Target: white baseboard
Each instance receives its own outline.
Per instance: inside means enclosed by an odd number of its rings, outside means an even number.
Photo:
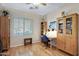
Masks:
[[[25,44],[20,44],[11,46],[9,47],[11,48],[24,45]],[[39,40],[35,41],[31,42],[33,43],[37,43],[41,41]]]
[[[31,43],[37,43],[41,41],[39,40],[35,41]]]
[[[11,48],[15,47],[25,45],[23,44],[20,44],[11,46],[9,47]]]

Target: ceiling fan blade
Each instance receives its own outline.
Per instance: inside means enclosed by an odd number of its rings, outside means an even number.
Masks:
[[[47,6],[47,4],[45,3],[40,3],[44,6]]]
[[[31,9],[35,9],[32,7],[28,8]]]
[[[28,9],[39,9],[39,6],[37,5],[35,5],[31,3],[25,3],[28,5],[32,4],[34,6],[32,6]],[[40,3],[39,5],[47,6],[47,3]]]
[[[31,7],[28,9],[38,9],[38,7],[36,6],[35,7]]]
[[[25,4],[30,5],[32,3],[27,3]]]

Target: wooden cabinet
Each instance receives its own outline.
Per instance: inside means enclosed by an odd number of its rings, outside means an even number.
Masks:
[[[41,21],[41,35],[46,34],[47,30],[47,22],[43,21],[42,23]]]
[[[3,46],[3,49],[8,49],[10,46],[10,19],[9,21],[8,16],[0,16],[0,35]]]
[[[60,33],[62,32],[58,32],[62,29],[58,29],[57,38],[57,47],[62,50],[70,54],[74,55],[78,55],[78,14],[74,14],[70,15],[67,16],[63,17],[62,16],[63,22],[63,30],[62,31],[64,32]],[[58,18],[58,28],[59,26],[59,25],[60,21],[59,23],[60,18]],[[61,35],[62,35],[62,36],[61,37]]]
[[[64,50],[64,39],[62,34],[58,34],[57,41],[57,47],[60,49]]]
[[[64,36],[63,38],[64,32],[64,18],[59,18],[58,21],[58,27],[57,40],[57,47],[60,49],[64,50]]]
[[[64,51],[65,51],[71,54],[74,54],[74,50],[73,52],[74,48],[73,46],[74,42],[72,42],[73,39],[72,38],[68,36],[64,36],[65,38],[64,37],[65,42],[65,46]]]

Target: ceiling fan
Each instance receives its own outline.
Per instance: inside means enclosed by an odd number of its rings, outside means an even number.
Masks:
[[[47,6],[47,3],[26,3],[26,5],[34,5],[29,8],[30,9],[38,9],[40,5],[45,6]]]

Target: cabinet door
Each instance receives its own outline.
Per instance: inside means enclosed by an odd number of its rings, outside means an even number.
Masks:
[[[64,44],[65,46],[64,39],[64,18],[60,18],[59,20],[58,18],[58,27],[57,40],[57,47],[62,50],[64,50]]]
[[[72,28],[73,27],[72,24],[72,16],[68,17],[65,19],[65,37],[64,35],[65,42],[65,51],[71,54],[73,54],[73,49],[74,51],[73,47],[73,44],[75,44],[71,41],[73,41],[72,36],[73,35]]]
[[[5,18],[1,16],[0,22],[1,20],[0,24],[1,22],[1,37],[3,45],[3,48],[6,49],[6,44],[5,33],[6,33],[5,30],[6,30],[5,25]]]
[[[5,49],[8,49],[10,45],[10,41],[9,43],[10,39],[9,30],[10,32],[9,27],[10,23],[8,17],[6,16],[1,16],[0,22],[1,20],[0,24],[1,22],[1,37],[3,45],[4,50]]]
[[[58,34],[57,38],[58,36],[57,41],[57,48],[62,49],[60,50],[64,50],[64,42],[63,35]]]
[[[77,31],[79,30],[77,29],[78,27],[77,20],[78,22],[77,16],[75,13],[74,15],[70,16],[71,21],[68,21],[69,26],[67,28],[67,23],[66,24],[67,29],[66,27],[65,35],[66,33],[65,38],[66,36],[65,41],[65,45],[66,43],[65,47],[65,51],[73,55],[77,55],[77,46],[78,42],[77,44],[78,36],[77,32],[78,33]],[[71,19],[71,17],[72,17],[72,18]],[[67,19],[66,18],[66,20],[67,20]],[[67,32],[67,30],[68,30],[68,31]]]
[[[6,29],[5,32],[6,30],[5,38],[6,38],[7,50],[10,46],[10,21],[7,16],[6,18],[5,16],[6,20],[5,23],[6,21],[6,27],[5,25]]]
[[[73,54],[73,49],[74,51],[73,47],[73,43],[74,44],[72,41],[72,37],[68,36],[65,36],[65,51],[71,54]]]

